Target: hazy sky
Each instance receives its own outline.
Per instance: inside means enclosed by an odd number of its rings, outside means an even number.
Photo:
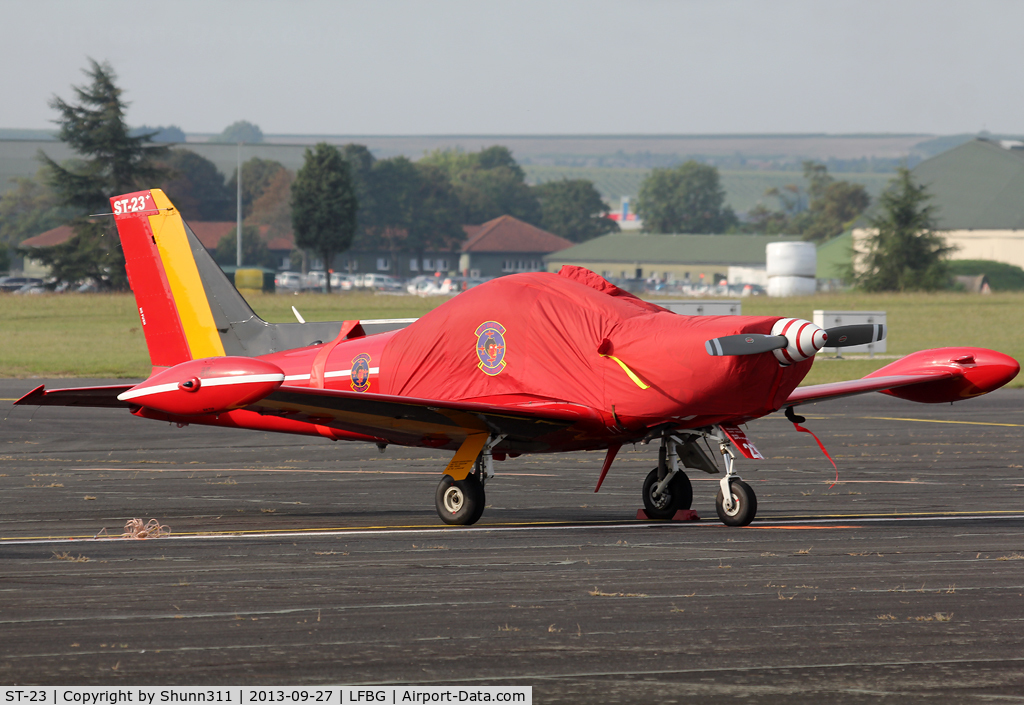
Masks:
[[[292,1],[0,0],[0,127],[47,128],[55,113],[46,103],[55,94],[69,100],[88,57],[111,62],[130,106],[130,124],[177,125],[189,132],[218,132],[239,118],[255,122],[267,133],[314,134],[473,134],[909,132],[920,133],[998,132],[1024,134],[1024,93],[1022,89],[1024,2],[1013,0],[771,0],[548,0]]]

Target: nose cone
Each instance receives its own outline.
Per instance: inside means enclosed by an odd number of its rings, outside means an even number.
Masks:
[[[775,356],[783,366],[805,360],[813,356],[825,345],[827,338],[825,331],[811,322],[801,319],[787,318],[778,320],[773,326],[772,335],[780,335],[786,337],[789,342],[788,347],[773,351]]]

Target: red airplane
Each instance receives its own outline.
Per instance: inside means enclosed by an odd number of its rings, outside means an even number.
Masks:
[[[807,321],[775,317],[679,315],[627,293],[586,269],[565,266],[559,273],[526,273],[499,278],[463,293],[419,319],[270,324],[258,318],[220,270],[162,191],[154,189],[112,198],[112,206],[153,367],[151,377],[139,384],[31,391],[16,404],[126,408],[139,418],[320,436],[330,439],[455,450],[435,493],[436,510],[446,524],[474,524],[484,510],[484,483],[494,475],[494,461],[522,454],[606,450],[598,488],[622,444],[660,442],[659,462],[643,482],[642,499],[649,518],[668,519],[691,506],[692,489],[683,467],[719,474],[712,447],[721,455],[725,470],[716,499],[717,514],[726,525],[748,525],[756,515],[757,497],[735,471],[734,457],[762,458],[739,426],[783,408],[794,422],[793,406],[874,391],[925,403],[958,401],[995,390],[1015,377],[1020,367],[1012,357],[988,349],[963,347],[928,350],[911,354],[861,379],[798,388],[824,343],[837,347],[865,344],[885,337],[884,326],[848,326],[824,330]]]

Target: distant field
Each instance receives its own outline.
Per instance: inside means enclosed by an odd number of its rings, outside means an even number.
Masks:
[[[146,377],[150,365],[133,298],[128,294],[96,295],[67,294],[30,296],[0,295],[0,377]],[[966,294],[854,295],[843,294],[791,299],[744,298],[743,313],[749,315],[782,315],[811,319],[813,309],[887,311],[890,330],[887,356],[894,356],[934,347],[965,345],[994,348],[1024,361],[1024,292],[982,296]],[[271,322],[294,321],[290,308],[294,304],[307,321],[360,318],[418,317],[448,299],[360,294],[335,295],[259,295],[250,301],[255,311]],[[819,359],[804,383],[813,384],[860,377],[888,363],[891,359],[837,359]],[[1010,386],[1024,386],[1020,376]]]
[[[529,183],[541,183],[566,179],[586,179],[592,181],[605,200],[616,208],[622,196],[632,196],[634,202],[643,181],[649,173],[650,169],[538,166],[528,165],[524,167]],[[783,171],[729,170],[719,169],[721,183],[726,192],[726,201],[736,212],[747,212],[760,201],[773,208],[779,207],[774,199],[765,198],[764,194],[770,188],[795,184],[807,188],[800,171]],[[842,173],[834,175],[838,179],[863,184],[874,200],[882,191],[893,175],[882,173]]]

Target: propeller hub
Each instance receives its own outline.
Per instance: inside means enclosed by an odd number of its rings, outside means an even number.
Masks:
[[[772,352],[783,367],[812,357],[825,346],[828,336],[824,330],[811,322],[802,319],[784,318],[779,320],[773,325],[772,334],[785,337],[790,343],[784,348],[777,349]]]

